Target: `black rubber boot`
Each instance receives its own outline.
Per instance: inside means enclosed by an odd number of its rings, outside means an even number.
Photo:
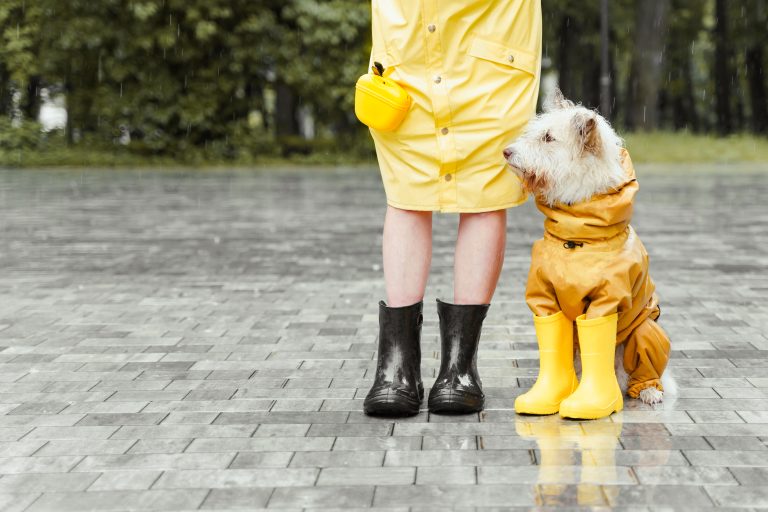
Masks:
[[[437,306],[440,323],[441,347],[441,364],[438,376],[429,394],[428,407],[430,412],[457,413],[470,413],[482,410],[484,405],[484,395],[476,364],[478,348],[482,324],[490,305],[456,305],[443,302],[438,299]]]
[[[369,415],[394,416],[409,416],[418,414],[424,391],[420,370],[421,356],[420,340],[422,321],[423,300],[410,306],[389,308],[382,300],[379,304],[379,319],[380,329],[378,347],[378,359],[375,380],[364,401],[364,412]]]

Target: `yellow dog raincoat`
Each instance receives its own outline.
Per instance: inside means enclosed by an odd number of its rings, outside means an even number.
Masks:
[[[517,136],[535,111],[539,88],[542,26],[540,0],[372,0],[372,60],[394,69],[390,77],[404,87],[413,100],[413,105],[400,126],[393,132],[372,131],[388,203],[401,209],[455,212],[477,212],[503,209],[523,203],[526,198],[518,178],[506,170],[502,154],[504,145]]]
[[[546,215],[544,238],[534,243],[525,299],[536,316],[549,316],[561,311],[572,321],[585,312],[587,319],[602,318],[618,312],[617,344],[626,342],[623,364],[630,377],[628,395],[636,399],[641,390],[652,386],[663,391],[660,379],[669,358],[670,343],[668,337],[655,321],[660,313],[654,284],[648,272],[648,253],[630,225],[634,197],[639,188],[628,152],[622,149],[622,163],[626,172],[626,181],[614,190],[578,204],[549,206],[537,200],[537,208]]]

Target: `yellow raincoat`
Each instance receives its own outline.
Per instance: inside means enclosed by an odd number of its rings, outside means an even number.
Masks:
[[[641,390],[650,387],[662,390],[660,378],[669,358],[670,343],[668,337],[655,321],[660,313],[654,284],[648,272],[648,254],[630,224],[634,197],[639,188],[628,152],[622,148],[622,161],[627,178],[624,184],[610,192],[574,205],[556,204],[552,208],[537,200],[537,207],[546,216],[544,238],[534,243],[525,299],[535,315],[546,316],[562,311],[571,320],[584,313],[591,319],[618,313],[617,343],[626,342],[623,364],[630,377],[628,394],[635,399]]]
[[[535,111],[539,87],[542,30],[540,0],[372,0],[372,25],[373,41],[371,60],[395,69],[390,78],[401,84],[413,99],[413,105],[402,124],[393,132],[371,131],[375,144],[388,204],[402,209],[453,212],[476,212],[498,210],[518,205],[526,200],[519,178],[506,170],[502,154],[503,147],[521,131]]]

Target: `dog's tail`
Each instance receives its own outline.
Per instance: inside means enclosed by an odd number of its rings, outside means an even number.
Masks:
[[[624,343],[616,345],[615,360],[614,366],[617,379],[623,395],[626,394],[628,387],[629,376],[625,370],[623,365],[623,361],[625,348]]]
[[[669,368],[667,368],[662,375],[661,378],[662,385],[664,389],[665,396],[671,398],[677,396],[678,389],[677,384]]]

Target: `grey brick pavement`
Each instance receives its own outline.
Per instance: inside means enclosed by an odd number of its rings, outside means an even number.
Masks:
[[[536,345],[523,291],[531,242],[540,235],[542,220],[531,204],[510,211],[509,244],[502,281],[485,326],[479,361],[488,399],[486,412],[464,418],[422,414],[398,421],[367,418],[360,409],[374,366],[378,298],[383,296],[379,251],[384,196],[373,168],[173,171],[0,171],[0,509],[18,511],[250,509],[353,509],[422,510],[556,506],[616,506],[634,510],[768,507],[768,207],[768,169],[716,168],[699,174],[670,168],[640,169],[641,191],[634,224],[648,247],[662,300],[663,324],[673,338],[671,369],[679,389],[656,409],[633,402],[612,419],[584,423],[516,417],[512,402],[536,375]],[[457,217],[437,216],[434,266],[427,297],[422,366],[428,388],[439,364],[434,297],[450,298],[451,249]]]

